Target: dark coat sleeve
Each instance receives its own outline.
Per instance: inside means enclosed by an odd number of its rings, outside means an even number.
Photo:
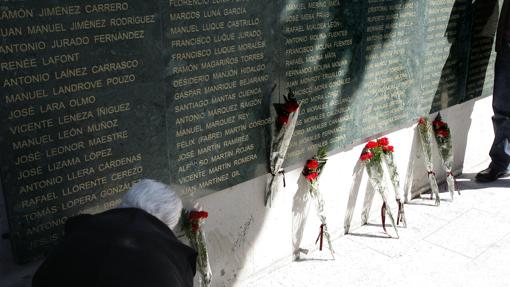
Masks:
[[[196,252],[179,241],[168,227],[156,218],[140,209],[127,208],[111,210],[97,215],[83,215],[70,219],[65,227],[66,233],[61,243],[50,254],[37,271],[32,282],[34,287],[50,286],[54,287],[65,286],[89,287],[94,286],[100,287],[121,286],[125,287],[134,286],[168,287],[193,286],[193,278],[196,271]]]
[[[506,27],[507,29],[508,17],[510,17],[510,0],[504,0],[498,24],[496,39],[496,51],[501,51],[503,43],[503,36],[505,32]]]

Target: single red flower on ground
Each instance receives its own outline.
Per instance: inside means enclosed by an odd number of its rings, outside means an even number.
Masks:
[[[318,173],[316,172],[311,172],[313,173],[308,173],[310,174],[306,175],[306,179],[310,182],[311,182],[317,178],[318,177]]]
[[[383,146],[383,151],[386,152],[394,152],[394,147],[389,145],[384,147]]]
[[[308,169],[313,170],[317,168],[318,168],[319,164],[317,160],[313,159],[307,161],[306,166]]]
[[[289,117],[286,115],[279,115],[277,119],[277,123],[280,125],[286,125],[288,123]]]
[[[425,118],[420,118],[418,123],[421,125],[426,125],[426,121]]]
[[[442,130],[437,131],[438,136],[441,137],[445,138],[449,136],[449,131],[444,129],[440,129]]]
[[[365,148],[370,149],[375,148],[379,146],[377,142],[371,141],[369,142],[365,145]]]
[[[373,156],[373,154],[369,152],[366,152],[364,153],[360,156],[360,158],[363,162],[364,161],[371,159]]]
[[[298,101],[292,100],[290,101],[285,102],[284,106],[284,110],[289,113],[295,112],[299,107]]]
[[[377,142],[379,145],[380,146],[387,146],[389,143],[389,141],[387,137],[384,137],[379,139],[378,138]]]

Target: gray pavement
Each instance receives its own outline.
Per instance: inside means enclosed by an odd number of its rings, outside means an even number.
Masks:
[[[441,193],[442,202],[439,207],[434,206],[428,195],[413,200],[405,207],[408,227],[399,229],[400,239],[388,238],[382,231],[379,218],[370,218],[369,223],[334,241],[336,260],[331,260],[328,250],[313,252],[300,261],[288,264],[263,276],[246,282],[246,286],[260,287],[293,286],[389,286],[394,287],[439,286],[510,286],[510,177],[503,178],[494,183],[480,184],[473,181],[476,172],[486,167],[486,163],[465,171],[458,179],[462,195],[456,195],[452,202],[447,192]]]

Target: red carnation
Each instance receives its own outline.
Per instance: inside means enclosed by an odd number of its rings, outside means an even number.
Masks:
[[[196,221],[200,219],[204,219],[208,217],[208,212],[204,211],[191,211],[189,215],[189,219],[192,221]]]
[[[367,149],[370,149],[375,148],[379,146],[377,142],[371,141],[369,142],[365,145],[366,150]]]
[[[306,175],[306,179],[310,182],[311,182],[317,178],[318,177],[318,173],[316,172],[311,172],[313,173],[308,173],[310,174]]]
[[[440,129],[442,130],[437,131],[438,136],[444,138],[448,137],[449,135],[449,131],[445,129]]]
[[[394,152],[394,147],[389,145],[388,146],[384,146],[383,149],[384,152]]]
[[[288,115],[279,115],[277,119],[277,123],[280,125],[286,125],[288,123],[289,119]]]
[[[369,152],[366,152],[364,153],[360,156],[360,158],[363,162],[364,161],[371,159],[373,156],[373,154]]]
[[[425,118],[420,118],[418,123],[421,125],[426,125],[426,121]]]
[[[318,161],[314,159],[312,159],[307,161],[306,166],[308,169],[313,170],[317,169],[319,165]]]
[[[298,101],[292,100],[290,101],[285,102],[284,106],[284,110],[289,113],[295,112],[299,107]]]
[[[379,139],[378,138],[377,142],[379,145],[380,146],[384,146],[382,147],[389,145],[389,141],[388,138],[384,137]]]
[[[442,121],[433,121],[433,126],[436,128],[440,128],[446,126],[446,123]]]

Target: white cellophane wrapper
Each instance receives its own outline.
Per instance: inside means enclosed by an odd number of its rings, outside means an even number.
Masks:
[[[438,206],[440,205],[439,189],[437,183],[432,160],[432,148],[431,144],[433,131],[431,126],[427,119],[420,122],[417,127],[419,134],[420,141],[425,165],[427,172],[430,185],[431,189],[431,199],[434,194],[435,198],[435,205]]]
[[[265,195],[265,207],[271,207],[273,197],[282,187],[283,174],[279,173],[281,172],[286,153],[288,149],[297,121],[299,113],[299,109],[289,115],[289,122],[278,130],[275,129],[272,140],[270,158],[270,167],[271,173],[267,181]]]
[[[446,178],[448,189],[452,199],[453,199],[454,195],[455,187],[455,179],[452,172],[453,164],[453,152],[452,147],[451,138],[444,143],[439,143],[438,141],[438,145],[443,164],[443,167],[447,174],[447,178]]]
[[[369,181],[375,191],[379,193],[387,207],[386,209],[386,213],[390,219],[392,225],[398,238],[398,231],[395,219],[388,204],[386,193],[386,189],[384,183],[384,172],[382,166],[379,162],[367,162],[366,167],[367,173],[369,177]]]
[[[443,167],[447,174],[446,180],[449,192],[452,200],[454,196],[454,192],[456,188],[455,179],[452,172],[453,168],[453,162],[454,160],[452,142],[451,131],[449,131],[449,138],[442,138],[437,135],[435,135],[436,142],[438,146],[440,158],[441,156]],[[458,189],[458,193],[460,196],[460,192]]]
[[[192,248],[196,250],[198,254],[197,257],[197,270],[199,274],[199,282],[201,287],[207,287],[211,286],[212,278],[212,272],[210,266],[209,258],[207,249],[206,244],[206,237],[203,231],[201,226],[197,230],[193,230],[188,222],[184,227],[185,234],[188,239],[190,244]],[[198,224],[202,225],[202,221]]]
[[[328,226],[326,222],[325,210],[324,209],[325,203],[323,199],[322,195],[319,191],[318,184],[318,180],[316,180],[312,183],[309,182],[310,187],[309,191],[312,198],[316,199],[316,208],[317,214],[320,220],[323,227],[323,234],[326,239],[329,248],[332,256],[334,259],[334,251],[330,235],[328,231]]]
[[[395,194],[395,198],[397,202],[398,206],[397,225],[399,221],[401,221],[405,227],[407,224],[405,216],[403,196],[400,187],[400,183],[398,171],[397,167],[394,161],[393,152],[388,152],[384,154],[383,159],[387,167],[391,183],[392,183]]]

